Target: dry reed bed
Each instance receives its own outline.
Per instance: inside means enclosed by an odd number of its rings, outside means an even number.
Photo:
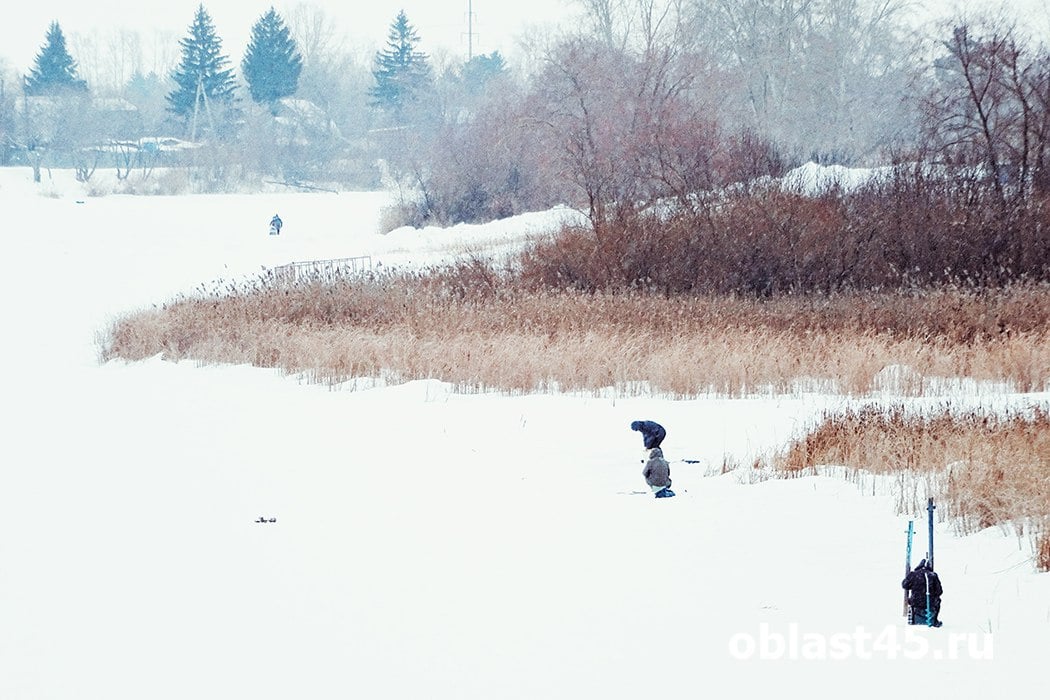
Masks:
[[[774,467],[789,475],[811,473],[823,465],[839,465],[874,473],[926,477],[926,483],[936,485],[929,495],[947,503],[952,518],[963,533],[1003,523],[1027,527],[1035,542],[1036,565],[1043,570],[1050,570],[1050,408],[1036,407],[1002,416],[976,411],[957,413],[945,408],[929,413],[911,412],[899,407],[868,407],[826,416],[813,430],[792,444],[774,460]],[[918,511],[922,503],[901,504],[904,510]]]
[[[391,276],[283,286],[264,279],[238,290],[174,301],[159,309],[130,315],[114,323],[103,343],[102,357],[135,360],[158,355],[207,363],[247,363],[310,375],[320,382],[337,382],[356,377],[437,378],[465,389],[597,391],[612,387],[624,392],[650,390],[683,397],[713,392],[736,395],[770,389],[791,390],[804,380],[823,382],[821,389],[859,394],[873,390],[887,367],[907,365],[897,390],[918,395],[931,391],[931,377],[957,377],[1010,383],[1015,390],[1045,390],[1050,374],[1050,286],[1022,285],[983,291],[949,288],[932,291],[781,297],[761,301],[736,297],[670,297],[641,293],[588,293],[528,289],[483,266],[470,264],[435,274]],[[782,474],[799,474],[823,464],[900,475],[903,493],[905,479],[925,479],[924,490],[947,501],[964,529],[1004,522],[1027,522],[1035,535],[1039,566],[1050,569],[1050,419],[1045,409],[1005,418],[979,414],[914,416],[901,409],[869,409],[830,417],[786,451],[777,464]]]
[[[1020,391],[1043,391],[1050,380],[1050,287],[1031,285],[981,292],[953,289],[926,292],[789,297],[761,301],[732,297],[663,297],[659,295],[530,291],[476,270],[459,269],[432,276],[403,276],[283,287],[263,283],[219,297],[185,299],[117,321],[104,343],[103,357],[136,360],[155,355],[213,363],[246,363],[310,374],[327,383],[388,372],[401,379],[435,378],[470,389],[598,391],[610,387],[640,387],[681,397],[715,392],[730,395],[772,390],[791,391],[803,381],[837,392],[863,394],[879,388],[887,367],[907,366],[895,388],[913,394],[928,393],[937,378],[954,377],[1005,383]]]

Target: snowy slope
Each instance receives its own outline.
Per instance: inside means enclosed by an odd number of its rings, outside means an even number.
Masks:
[[[761,482],[744,470],[713,476],[725,456],[742,464],[779,445],[839,399],[813,395],[684,401],[543,396],[456,395],[435,381],[368,390],[328,389],[252,367],[200,367],[161,361],[97,364],[95,334],[115,315],[287,261],[366,254],[383,264],[421,264],[452,253],[520,239],[569,214],[556,212],[445,232],[375,234],[381,193],[81,198],[66,180],[54,186],[58,197],[39,197],[18,170],[0,172],[7,264],[0,280],[7,417],[0,446],[0,698],[73,700],[283,698],[670,698],[775,696],[886,698],[909,690],[965,699],[1037,694],[1050,644],[1050,575],[1032,573],[1030,543],[997,529],[962,538],[938,524],[937,563],[945,588],[942,630],[906,628],[900,616],[905,517],[894,513],[892,493],[827,477]],[[678,498],[659,501],[642,494],[640,438],[627,425],[639,417],[662,421]],[[956,397],[960,401],[1046,404],[1047,395]],[[287,223],[282,237],[268,237],[264,226],[276,210]],[[951,633],[963,644],[951,659]]]

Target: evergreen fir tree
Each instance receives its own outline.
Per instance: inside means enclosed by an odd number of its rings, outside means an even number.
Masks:
[[[475,56],[463,65],[462,74],[462,80],[471,93],[477,94],[483,91],[491,80],[507,75],[506,63],[499,51],[495,51],[488,55],[481,55]]]
[[[197,10],[188,35],[179,41],[182,48],[182,59],[171,77],[178,87],[167,96],[169,111],[181,117],[189,117],[197,113],[231,106],[235,99],[235,83],[228,57],[221,53],[221,41],[216,34],[210,14],[200,5]]]
[[[53,21],[47,32],[45,42],[35,60],[35,65],[25,79],[25,94],[30,95],[40,95],[63,91],[86,92],[88,87],[85,81],[77,77],[77,64],[67,50],[65,37],[57,21]]]
[[[123,95],[136,109],[146,135],[160,135],[165,121],[168,115],[166,98],[169,86],[167,79],[151,71],[150,73],[135,72],[124,87]]]
[[[402,10],[392,23],[388,36],[386,49],[376,53],[373,72],[376,84],[370,91],[374,106],[380,107],[400,121],[406,107],[418,100],[421,95],[431,87],[433,80],[427,55],[415,49],[420,39]]]
[[[253,26],[250,42],[242,63],[243,74],[248,86],[251,97],[257,103],[269,104],[296,92],[302,67],[302,60],[296,45],[282,19],[272,7]]]

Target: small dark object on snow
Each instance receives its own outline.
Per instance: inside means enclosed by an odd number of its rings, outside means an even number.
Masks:
[[[258,523],[276,523],[276,518],[272,517],[268,519],[260,516],[255,522]]]
[[[269,228],[270,235],[279,235],[282,227],[283,223],[279,216],[275,214],[270,223],[270,230]]]

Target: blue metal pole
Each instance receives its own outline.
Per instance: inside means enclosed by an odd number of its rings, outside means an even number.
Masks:
[[[927,566],[930,571],[934,571],[934,514],[935,506],[932,498],[929,498],[927,507],[928,515],[928,527],[929,549],[927,561]],[[926,586],[926,622],[928,626],[933,626],[933,615],[931,603],[929,573],[924,571]]]
[[[935,570],[934,563],[934,514],[935,506],[932,498],[929,498],[927,507],[928,515],[928,533],[929,545],[927,563],[931,570]]]
[[[914,521],[909,519],[908,523],[906,552],[905,569],[905,577],[907,577],[911,570],[910,564],[914,527]],[[909,614],[908,591],[905,589],[903,596],[903,611],[906,618]]]

